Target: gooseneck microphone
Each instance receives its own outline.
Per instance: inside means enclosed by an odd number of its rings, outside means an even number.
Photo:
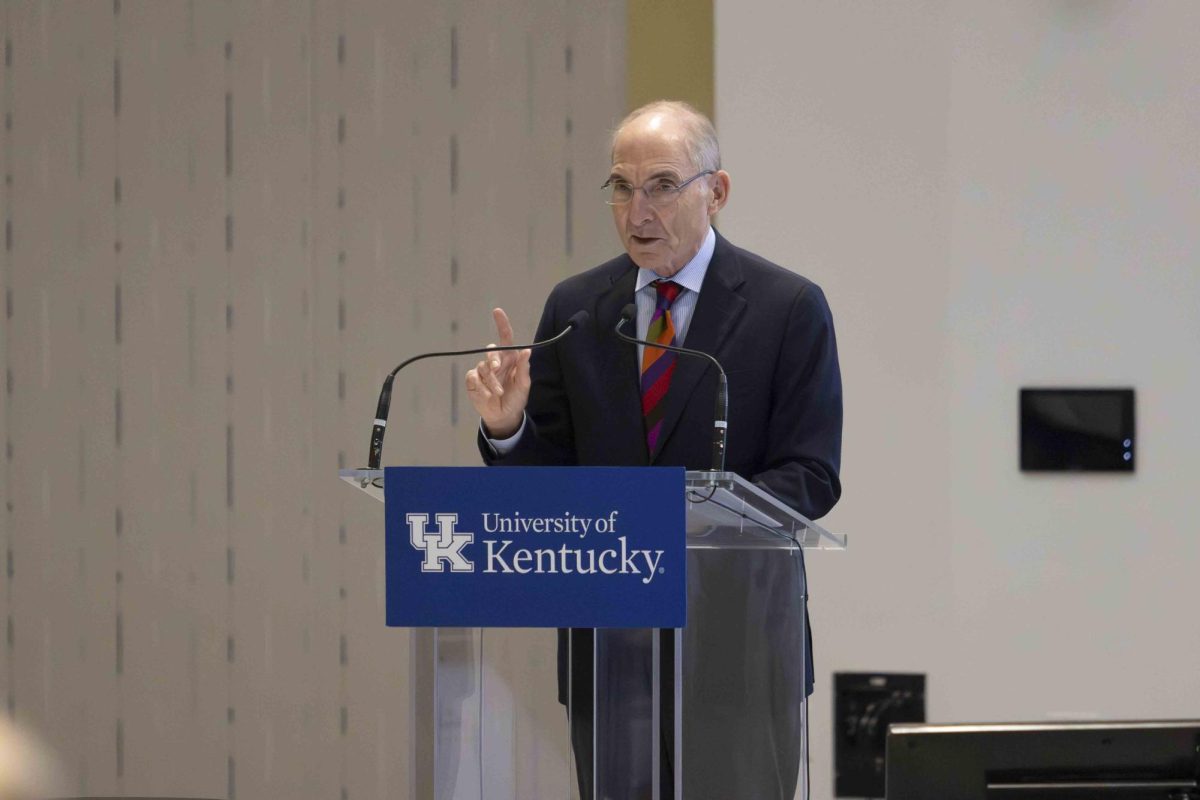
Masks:
[[[372,432],[367,469],[380,469],[382,448],[388,417],[393,383],[397,373],[407,366],[421,360],[438,357],[447,357],[505,351],[515,351],[525,349],[535,349],[556,343],[573,330],[584,325],[589,317],[587,310],[580,310],[569,318],[564,329],[554,336],[544,340],[526,344],[488,347],[454,351],[431,352],[417,355],[406,360],[393,369],[385,378],[380,394]]]
[[[728,387],[726,374],[720,363],[710,354],[697,350],[652,342],[634,338],[622,332],[622,327],[636,316],[637,311],[635,303],[628,303],[622,310],[620,318],[614,329],[617,336],[624,341],[706,359],[714,365],[718,371],[718,381],[713,428],[712,470],[723,473],[725,467],[725,458],[728,422]]]

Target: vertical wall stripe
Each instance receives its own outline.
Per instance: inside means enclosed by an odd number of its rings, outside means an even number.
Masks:
[[[6,682],[4,706],[10,717],[14,717],[16,700],[14,594],[14,521],[12,497],[14,486],[13,479],[12,400],[9,386],[12,343],[10,339],[14,317],[13,262],[11,243],[11,215],[15,200],[13,191],[12,164],[13,152],[11,127],[6,124],[2,143],[4,182],[3,186],[5,243],[3,254],[0,258],[0,285],[4,290],[5,334],[0,340],[0,365],[5,377],[4,395],[0,407],[0,435],[4,440],[5,459],[0,468],[0,489],[4,502],[0,512],[3,530],[4,566],[3,596],[5,623],[5,634],[3,663]],[[13,102],[13,82],[14,45],[11,35],[11,4],[6,3],[3,8],[4,40],[4,70],[2,91],[3,113],[7,121]]]
[[[122,449],[123,437],[122,391],[125,366],[122,350],[121,294],[122,272],[121,241],[123,217],[122,206],[114,202],[112,215],[114,279],[114,363],[116,380],[113,418],[114,434],[115,492],[118,499],[115,515],[115,601],[115,687],[116,709],[115,774],[118,793],[125,794],[125,769],[124,686],[124,664],[125,656],[122,572],[124,560],[124,512],[119,504],[124,488],[124,468],[127,455]],[[121,147],[122,141],[121,96],[122,25],[119,0],[113,0],[113,71],[112,86],[113,108],[113,162],[114,184],[122,177]]]
[[[225,92],[225,145],[224,149],[225,157],[225,173],[226,177],[232,177],[233,173],[233,95],[231,91]],[[226,53],[232,53],[231,43]]]
[[[116,774],[119,783],[123,781],[124,776],[125,758],[125,743],[124,726],[122,720],[118,719],[116,723],[115,734],[115,766]]]
[[[228,13],[226,20],[223,69],[224,121],[224,170],[222,192],[224,211],[224,249],[225,253],[223,298],[224,308],[224,372],[226,377],[225,410],[224,516],[225,549],[231,564],[236,550],[237,509],[235,505],[235,475],[236,467],[234,445],[235,338],[234,323],[235,285],[233,225],[234,188],[234,82],[235,78],[234,45],[236,13]],[[236,693],[240,677],[235,661],[237,589],[231,573],[226,582],[225,646],[226,704],[228,711],[226,725],[227,797],[231,800],[237,796],[235,765],[239,742],[235,724]]]
[[[564,216],[565,220],[564,241],[565,254],[569,257],[573,251],[573,229],[574,199],[573,172],[569,167],[565,170],[564,201]]]
[[[347,273],[358,266],[347,257],[346,180],[347,143],[340,136],[334,144],[335,183],[339,189],[331,226],[337,249],[336,276],[336,330],[333,336],[336,342],[338,391],[336,400],[339,418],[345,419],[347,408],[344,383],[347,356],[345,300],[347,288]],[[332,111],[341,120],[346,111],[343,101],[347,93],[346,64],[358,54],[356,49],[352,55],[347,34],[344,1],[337,0],[333,13],[337,34],[337,62],[335,72],[336,93]],[[338,781],[344,797],[350,770],[350,749],[346,737],[346,704],[350,695],[350,677],[345,664],[339,663],[337,701],[339,710],[338,721]],[[347,560],[346,514],[344,500],[338,507],[337,579],[340,586],[337,619],[339,643],[349,637],[348,611],[345,590],[349,569]],[[337,449],[337,465],[339,469],[345,466],[344,448]]]

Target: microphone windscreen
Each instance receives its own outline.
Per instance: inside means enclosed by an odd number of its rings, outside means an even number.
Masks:
[[[629,303],[622,308],[621,315],[621,321],[628,321],[636,317],[637,309],[635,303]]]
[[[583,327],[587,322],[590,316],[587,310],[579,310],[568,319],[566,327],[578,329]]]

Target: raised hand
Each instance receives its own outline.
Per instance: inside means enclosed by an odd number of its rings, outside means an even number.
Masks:
[[[530,349],[523,349],[518,351],[489,352],[477,365],[466,373],[466,389],[472,404],[481,417],[487,434],[496,439],[508,438],[520,430],[531,384],[529,367]],[[493,315],[498,334],[498,346],[513,345],[513,329],[505,312],[500,308],[494,308]],[[494,342],[489,347],[497,346]]]

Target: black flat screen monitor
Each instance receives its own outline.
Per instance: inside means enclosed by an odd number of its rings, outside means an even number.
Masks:
[[[1065,723],[1053,724],[1024,723],[976,725],[896,724],[889,727],[886,749],[886,800],[1092,800],[1198,800],[1200,773],[1200,720],[1182,721]]]
[[[1022,471],[1080,471],[1133,472],[1136,463],[1134,401],[1134,390],[1126,388],[1022,388],[1020,392],[1020,467]]]

